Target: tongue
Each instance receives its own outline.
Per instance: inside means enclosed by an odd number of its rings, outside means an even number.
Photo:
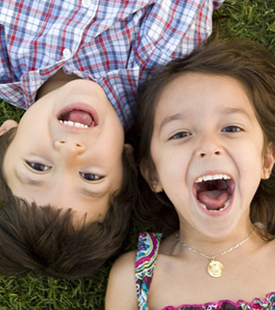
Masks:
[[[67,121],[71,121],[76,123],[80,123],[84,125],[91,127],[91,124],[92,126],[94,122],[92,117],[90,113],[84,111],[78,110],[73,110],[65,114],[63,120]]]
[[[229,196],[227,190],[214,190],[210,191],[202,191],[198,193],[198,200],[203,203],[206,207],[207,209],[212,210],[218,210],[223,207],[226,201],[228,200]]]

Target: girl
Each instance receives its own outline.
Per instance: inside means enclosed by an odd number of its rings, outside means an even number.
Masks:
[[[161,234],[141,233],[137,252],[127,253],[116,262],[111,271],[106,298],[106,309],[148,309],[152,310],[193,309],[275,309],[275,239],[275,198],[269,189],[274,178],[275,132],[275,61],[265,48],[253,42],[241,41],[222,42],[217,41],[203,46],[184,59],[173,61],[147,82],[141,92],[140,101],[142,106],[139,126],[141,135],[140,154],[141,172],[149,185],[161,202],[149,206],[144,210],[139,210],[140,216],[151,222],[160,223],[165,231],[173,233],[160,243]]]

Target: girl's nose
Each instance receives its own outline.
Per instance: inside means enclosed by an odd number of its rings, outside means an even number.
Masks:
[[[198,144],[197,152],[197,156],[202,158],[205,157],[210,157],[220,155],[222,154],[223,150],[219,140],[218,137],[214,136],[206,135],[205,136],[201,138]]]
[[[200,157],[204,157],[209,154],[213,155],[212,154],[214,153],[214,155],[220,155],[220,151],[216,151],[212,153],[209,153],[205,151],[201,151],[200,156]]]

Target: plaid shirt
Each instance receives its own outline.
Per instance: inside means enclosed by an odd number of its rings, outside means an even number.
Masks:
[[[214,9],[221,5],[222,0],[89,0],[6,0],[0,2],[0,97],[6,101],[20,108],[27,109],[34,103],[37,90],[46,80],[61,68],[68,74],[74,74],[84,79],[92,80],[102,87],[121,120],[125,130],[131,126],[136,114],[136,107],[135,102],[138,83],[144,81],[149,70],[157,66],[162,65],[177,57],[181,57],[193,50],[195,46],[209,35],[212,29],[212,14]]]

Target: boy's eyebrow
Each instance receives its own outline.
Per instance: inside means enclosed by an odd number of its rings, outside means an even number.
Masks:
[[[15,174],[21,183],[26,184],[37,186],[42,186],[44,183],[45,182],[41,180],[37,180],[33,179],[26,175],[20,172],[16,171],[15,170]]]
[[[108,193],[110,189],[108,185],[107,187],[106,187],[102,190],[98,191],[94,191],[90,189],[79,187],[77,189],[80,194],[90,197],[98,197],[98,198],[102,197]],[[37,186],[42,186],[46,183],[42,180],[37,180],[33,179],[26,175],[17,171],[15,173],[17,177],[21,183],[26,184]]]
[[[90,189],[79,187],[78,189],[79,193],[80,193],[86,196],[91,197],[97,197],[99,198],[104,196],[108,193],[110,189],[109,190],[109,186],[107,187],[106,187],[102,190],[98,191],[94,191]]]

